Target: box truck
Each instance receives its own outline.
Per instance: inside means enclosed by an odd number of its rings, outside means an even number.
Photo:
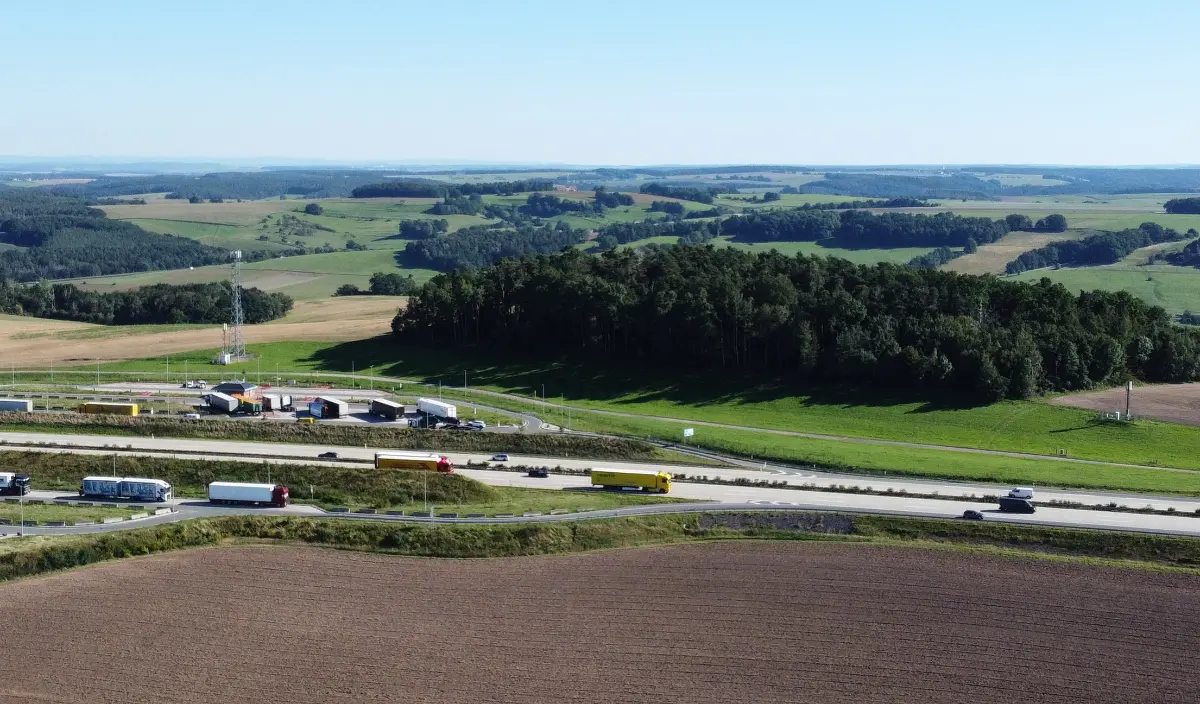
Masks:
[[[30,479],[27,475],[8,472],[0,472],[0,495],[6,495],[23,496],[31,492]]]
[[[606,488],[636,488],[642,490],[666,493],[670,491],[671,483],[671,475],[667,473],[653,470],[628,469],[622,470],[612,470],[595,468],[591,470],[591,485],[596,486],[602,486]]]
[[[284,411],[291,410],[292,406],[292,399],[290,395],[272,394],[264,394],[262,398],[263,406],[263,410],[268,411]]]
[[[139,415],[139,406],[135,403],[88,402],[78,406],[79,412],[90,414],[110,414],[130,416],[135,416]]]
[[[289,487],[274,484],[229,482],[211,482],[208,488],[209,502],[217,504],[265,505],[279,507],[286,507],[289,501]]]
[[[169,501],[172,497],[171,485],[166,481],[157,479],[93,476],[82,479],[79,495],[85,498],[126,498],[144,501]]]
[[[24,399],[0,399],[0,411],[32,412],[33,408],[33,404],[32,400]]]
[[[241,404],[238,398],[219,392],[213,392],[202,396],[203,400],[208,404],[210,412],[215,413],[224,413],[229,414],[235,412]]]
[[[386,418],[393,421],[403,416],[404,408],[401,404],[385,399],[379,398],[375,398],[370,401],[368,410],[371,415]]]
[[[446,403],[432,399],[420,398],[417,402],[417,410],[422,413],[444,419],[457,419],[457,409],[455,405]]]
[[[452,473],[452,463],[446,456],[435,453],[403,452],[380,452],[375,454],[375,468],[405,469],[431,471],[446,473]]]

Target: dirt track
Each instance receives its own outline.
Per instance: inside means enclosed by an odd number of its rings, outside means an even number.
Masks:
[[[131,560],[0,586],[0,620],[10,637],[10,659],[19,655],[19,676],[0,678],[2,701],[109,702],[733,702],[1178,702],[1194,700],[1193,676],[1200,662],[1200,577],[931,551],[817,543],[737,543],[619,551],[592,555],[484,561],[422,560],[301,548],[251,547],[200,550]]]
[[[1200,383],[1135,387],[1129,409],[1133,416],[1191,425],[1200,425]],[[1124,412],[1126,396],[1124,387],[1057,397],[1048,401],[1053,404],[1107,412],[1119,411]]]

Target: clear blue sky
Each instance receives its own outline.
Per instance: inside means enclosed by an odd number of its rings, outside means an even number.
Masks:
[[[1195,0],[944,2],[890,0],[764,1],[437,2],[167,2],[38,0],[5,3],[0,18],[0,155],[160,157],[285,157],[336,160],[448,160],[625,164],[680,163],[898,164],[995,163],[1146,164],[1200,163],[1200,3]]]

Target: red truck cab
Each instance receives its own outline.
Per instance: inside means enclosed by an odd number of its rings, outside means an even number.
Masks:
[[[272,492],[272,504],[279,507],[286,507],[289,502],[289,488],[282,485],[277,485]]]

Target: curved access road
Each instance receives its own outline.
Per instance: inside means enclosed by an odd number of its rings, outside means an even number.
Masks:
[[[1058,498],[1086,503],[1118,502],[1133,507],[1173,508],[1188,515],[1168,516],[1057,508],[1043,505],[1032,515],[999,514],[994,503],[968,497],[1000,494],[1004,487],[904,480],[875,481],[857,477],[804,475],[803,481],[829,486],[852,483],[877,489],[900,487],[911,493],[938,493],[955,499],[885,496],[738,485],[722,485],[677,481],[672,490],[673,497],[712,503],[673,503],[561,515],[476,519],[434,519],[443,521],[495,523],[562,520],[684,511],[791,509],[828,510],[945,518],[959,516],[967,509],[982,510],[989,520],[1040,525],[1134,531],[1200,536],[1200,500],[1099,493],[1037,491],[1041,503]],[[173,455],[186,451],[189,458],[236,458],[282,462],[337,465],[346,461],[320,462],[315,456],[329,448],[322,446],[226,441],[0,433],[0,438],[11,448],[19,442],[53,442],[57,447],[33,446],[22,449],[52,452]],[[177,513],[118,524],[72,528],[26,528],[25,533],[74,533],[116,530],[187,518],[241,513],[348,517],[347,514],[328,514],[312,506],[295,505],[282,510],[268,510],[213,507],[203,501],[184,499],[173,502]],[[592,466],[654,468],[692,477],[787,480],[778,474],[744,469],[590,461],[512,456],[514,464],[584,469]],[[489,484],[586,492],[591,490],[587,476],[554,474],[544,479],[532,478],[518,472],[483,469],[458,469],[462,474]],[[336,448],[340,455],[358,464],[370,460],[375,450],[362,448]],[[45,500],[78,500],[69,492],[36,492],[33,497]],[[432,520],[404,517],[348,515],[355,520]],[[450,454],[460,465],[468,459],[483,460],[487,457]],[[303,496],[303,487],[294,487],[294,495]]]

